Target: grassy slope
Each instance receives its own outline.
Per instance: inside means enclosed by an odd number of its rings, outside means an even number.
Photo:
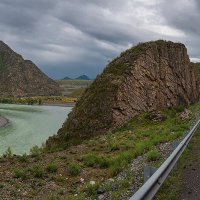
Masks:
[[[177,200],[179,199],[179,195],[181,191],[182,187],[181,183],[182,183],[183,170],[187,163],[192,162],[192,160],[196,160],[199,158],[198,157],[197,153],[195,153],[200,145],[200,128],[198,128],[195,134],[190,142],[187,147],[183,154],[180,158],[177,165],[177,168],[173,171],[172,172],[163,185],[158,193],[155,198],[157,200],[164,200],[162,199],[169,200]],[[198,106],[193,106],[193,109],[198,113],[200,113],[200,107]]]
[[[162,199],[169,200],[177,200],[179,199],[179,195],[181,191],[182,187],[181,182],[182,184],[182,179],[183,173],[182,175],[183,170],[187,163],[191,162],[198,159],[198,156],[195,154],[193,154],[193,150],[194,151],[199,147],[200,143],[200,128],[198,128],[196,133],[183,154],[177,164],[178,168],[173,171],[172,172],[166,181],[163,185],[158,193],[155,198],[157,200],[164,200]]]
[[[49,154],[43,150],[37,150],[32,151],[33,156],[25,156],[18,157],[1,159],[1,170],[0,175],[1,185],[0,187],[1,193],[0,197],[7,197],[11,199],[17,198],[27,197],[27,199],[35,198],[40,199],[45,199],[45,196],[50,196],[46,199],[84,199],[89,196],[94,200],[96,197],[96,189],[100,185],[106,190],[110,190],[110,186],[104,183],[111,177],[115,178],[115,176],[126,168],[132,160],[138,156],[150,152],[147,159],[157,159],[156,165],[160,164],[162,160],[154,151],[155,146],[168,141],[171,141],[182,136],[184,132],[189,128],[189,124],[192,119],[185,121],[180,121],[178,111],[171,109],[161,111],[167,116],[167,120],[163,122],[154,122],[148,119],[148,114],[143,114],[133,119],[122,128],[110,134],[96,137],[92,139],[83,141],[80,145],[68,147],[66,150],[55,151]],[[120,199],[120,195],[125,192],[130,185],[135,181],[126,179],[114,182],[118,185],[118,190],[111,193],[111,199]],[[192,106],[199,114],[200,103]],[[97,182],[93,186],[88,183],[92,180]],[[84,183],[80,183],[80,178],[84,178]],[[9,157],[9,152],[4,156]],[[74,194],[78,194],[75,198]]]

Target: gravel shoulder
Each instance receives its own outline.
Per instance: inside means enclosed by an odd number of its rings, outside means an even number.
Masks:
[[[147,166],[154,166],[154,167],[158,164],[157,168],[168,158],[173,151],[174,150],[174,146],[175,144],[179,144],[182,140],[184,138],[180,137],[182,138],[177,139],[174,141],[169,142],[160,144],[155,148],[160,152],[162,159],[160,160],[162,160],[159,164],[155,162],[151,162],[147,161],[147,154],[145,154],[142,156],[137,157],[132,163],[130,166],[130,169],[134,177],[135,183],[129,188],[127,192],[122,198],[122,200],[126,200],[130,199],[130,197],[134,195],[134,194],[144,183],[143,179],[144,167]],[[121,172],[121,174],[119,176],[123,174]]]

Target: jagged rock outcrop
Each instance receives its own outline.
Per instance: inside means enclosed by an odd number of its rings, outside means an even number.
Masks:
[[[0,96],[8,97],[11,96],[21,96],[56,95],[60,95],[60,89],[58,84],[44,74],[34,63],[29,60],[24,60],[22,56],[16,53],[4,43],[5,42],[0,41]]]
[[[126,122],[140,113],[154,111],[168,107],[175,107],[181,105],[187,105],[198,101],[199,97],[199,90],[193,64],[190,62],[186,47],[183,44],[163,41],[159,40],[159,41],[144,43],[138,45],[124,52],[117,58],[112,61],[105,69],[102,74],[98,76],[91,86],[87,89],[75,106],[63,126],[59,131],[57,137],[63,137],[63,136],[75,138],[86,137],[111,131],[122,126]]]

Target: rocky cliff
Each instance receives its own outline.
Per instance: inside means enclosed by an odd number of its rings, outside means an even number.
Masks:
[[[48,95],[56,95],[60,94],[60,89],[58,84],[48,77],[32,62],[28,60],[24,60],[21,55],[20,55],[16,53],[4,43],[0,40],[0,96],[25,96]]]
[[[187,54],[187,49],[183,44],[163,41],[159,41],[144,43],[138,45],[124,52],[110,63],[105,69],[102,74],[98,76],[91,86],[87,89],[75,106],[68,119],[60,130],[57,137],[86,137],[111,131],[122,126],[126,122],[140,113],[154,111],[168,107],[175,107],[181,105],[187,105],[198,101],[199,97],[199,91],[197,81],[193,64],[191,63]]]

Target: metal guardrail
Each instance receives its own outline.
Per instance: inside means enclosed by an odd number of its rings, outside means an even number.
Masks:
[[[167,159],[158,169],[147,181],[130,199],[131,200],[151,200],[157,192],[175,165],[181,155],[187,146],[190,140],[194,134],[200,123],[200,118],[191,129],[184,139],[181,142],[178,146]]]

